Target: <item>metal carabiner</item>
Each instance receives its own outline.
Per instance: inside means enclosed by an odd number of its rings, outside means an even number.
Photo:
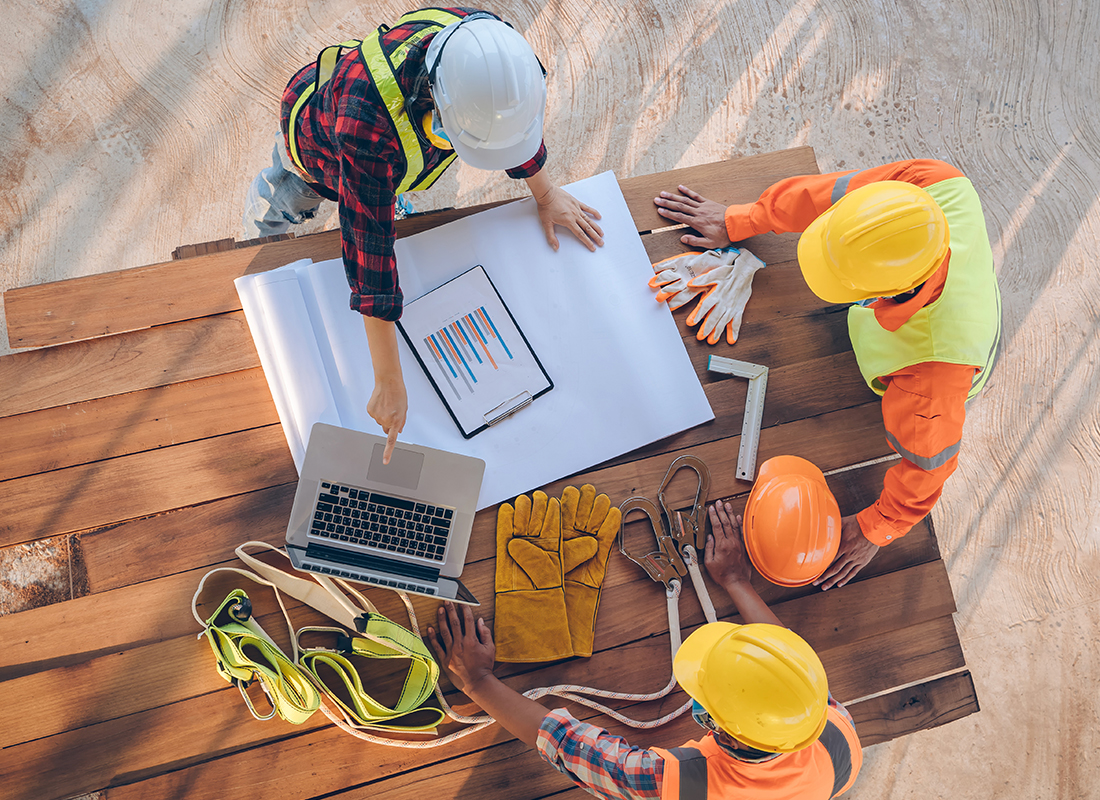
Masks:
[[[652,501],[644,497],[630,497],[620,507],[622,522],[619,531],[619,549],[623,555],[644,569],[652,580],[665,583],[667,591],[672,590],[674,581],[678,583],[687,571],[675,540],[665,532],[658,509]],[[634,510],[639,510],[646,514],[652,526],[658,549],[636,558],[627,551],[625,542],[626,516]]]
[[[704,552],[706,541],[706,503],[708,498],[710,483],[710,471],[704,462],[696,456],[684,454],[678,457],[672,462],[658,491],[658,502],[667,519],[671,534],[681,551],[687,546],[693,547],[698,554]],[[673,511],[665,501],[665,492],[677,472],[684,468],[693,470],[697,474],[699,482],[693,506],[690,512]]]

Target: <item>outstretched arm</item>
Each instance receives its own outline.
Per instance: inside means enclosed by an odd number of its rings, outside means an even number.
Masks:
[[[751,585],[752,567],[744,547],[740,516],[735,516],[729,503],[716,502],[708,510],[712,531],[708,536],[704,557],[706,569],[713,579],[725,588],[735,605],[744,623],[765,623],[783,626],[783,624],[770,609]]]
[[[363,316],[375,379],[374,388],[367,404],[367,412],[382,428],[388,439],[383,456],[383,463],[388,464],[399,433],[403,430],[406,420],[408,404],[398,350],[395,323],[369,316]]]
[[[438,630],[429,627],[429,635],[441,664],[451,678],[454,685],[521,741],[533,747],[537,747],[538,731],[549,709],[505,685],[492,674],[496,650],[490,631],[482,618],[475,620],[469,606],[464,605],[460,616],[454,604],[447,602],[438,609]]]

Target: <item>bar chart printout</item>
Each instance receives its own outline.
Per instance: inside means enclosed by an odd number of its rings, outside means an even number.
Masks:
[[[552,383],[482,267],[478,266],[406,305],[399,326],[450,414],[466,437],[485,428],[499,412],[532,400],[552,387]]]

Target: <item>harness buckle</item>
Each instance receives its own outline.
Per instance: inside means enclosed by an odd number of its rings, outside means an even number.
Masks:
[[[622,518],[619,533],[619,548],[621,553],[643,569],[652,580],[664,583],[667,590],[671,590],[673,582],[678,583],[687,571],[676,541],[667,532],[662,523],[659,511],[651,499],[636,496],[627,499],[620,507]],[[642,511],[649,519],[658,548],[637,557],[627,551],[625,539],[626,516],[634,511]]]

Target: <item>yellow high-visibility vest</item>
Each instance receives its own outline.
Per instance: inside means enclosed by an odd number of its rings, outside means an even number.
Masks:
[[[873,308],[855,305],[849,308],[848,320],[850,337],[861,373],[870,388],[881,396],[886,389],[880,378],[914,364],[933,361],[978,367],[967,399],[977,395],[985,385],[995,361],[1001,333],[1001,303],[990,244],[979,199],[970,180],[964,177],[954,177],[925,188],[943,211],[947,220],[950,239],[950,260],[945,284],[940,298],[918,311],[895,332],[888,331],[878,324]]]
[[[406,100],[396,78],[396,72],[407,57],[411,47],[450,24],[462,19],[461,15],[438,9],[426,9],[403,14],[397,25],[408,23],[430,23],[399,44],[388,56],[381,47],[381,36],[389,29],[384,25],[365,40],[351,40],[327,47],[318,54],[315,82],[304,90],[292,108],[289,121],[288,141],[290,154],[296,166],[305,171],[297,146],[297,125],[300,112],[310,97],[330,80],[344,48],[358,48],[360,56],[371,75],[374,86],[387,110],[391,125],[398,139],[405,162],[404,173],[396,174],[395,194],[429,188],[455,159],[454,152],[431,171],[425,171],[427,145],[417,135],[414,121],[410,119],[406,109]]]

